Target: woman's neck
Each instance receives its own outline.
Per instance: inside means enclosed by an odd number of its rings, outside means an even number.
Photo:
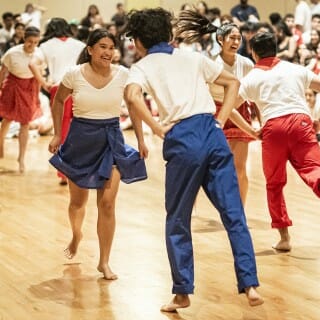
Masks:
[[[236,54],[230,54],[224,53],[223,50],[220,54],[222,59],[223,59],[224,62],[231,66],[233,66],[236,60]]]
[[[92,63],[93,62],[89,62],[89,65],[93,72],[102,76],[105,76],[110,74],[111,70],[111,64],[110,64],[107,66],[102,67],[101,65],[97,65]]]

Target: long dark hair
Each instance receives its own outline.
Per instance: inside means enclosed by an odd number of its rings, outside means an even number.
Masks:
[[[185,10],[181,11],[176,22],[174,26],[175,28],[175,37],[180,38],[189,43],[198,42],[201,40],[202,36],[206,34],[210,34],[216,32],[217,27],[212,24],[206,17],[193,10]]]
[[[87,44],[80,54],[77,61],[77,64],[82,64],[87,62],[91,62],[91,57],[88,52],[88,47],[92,47],[101,39],[106,37],[113,41],[113,42],[116,48],[117,44],[117,43],[116,39],[113,34],[109,33],[105,28],[99,28],[91,31],[87,40]]]
[[[72,34],[70,26],[65,19],[56,17],[51,19],[50,20],[46,27],[45,34],[44,32],[43,39],[39,42],[41,43],[45,42],[55,37],[72,37]]]

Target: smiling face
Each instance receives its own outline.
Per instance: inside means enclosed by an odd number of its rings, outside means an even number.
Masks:
[[[235,27],[233,28],[232,28],[231,32],[223,37],[222,36],[218,39],[222,49],[223,54],[224,53],[229,53],[236,54],[241,44],[241,35],[239,30]]]
[[[33,53],[39,42],[40,38],[39,36],[30,36],[26,38],[23,47],[25,52],[28,53]]]
[[[310,42],[313,46],[317,46],[319,42],[320,39],[319,34],[316,30],[311,30],[310,37]]]
[[[109,66],[112,60],[114,55],[115,45],[113,41],[108,37],[103,37],[96,43],[92,46],[88,46],[88,52],[91,57],[91,63],[94,64],[104,66]]]
[[[305,97],[309,107],[312,108],[315,106],[316,98],[315,92],[312,89],[308,88],[305,92]]]

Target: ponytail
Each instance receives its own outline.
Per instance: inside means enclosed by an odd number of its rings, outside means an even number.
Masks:
[[[197,42],[201,39],[203,35],[212,33],[216,32],[217,28],[204,16],[195,11],[191,10],[185,10],[181,11],[175,24],[175,37],[180,38],[186,42],[190,43]]]

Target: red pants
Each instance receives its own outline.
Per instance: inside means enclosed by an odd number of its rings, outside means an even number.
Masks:
[[[283,228],[292,225],[292,221],[289,219],[283,193],[283,189],[287,181],[286,164],[288,160],[303,180],[313,191],[320,198],[320,148],[316,139],[312,121],[309,116],[302,114],[292,114],[268,120],[263,128],[262,137],[262,155],[263,169],[266,180],[267,197],[269,210],[271,216],[273,228]]]
[[[71,95],[65,100],[64,105],[63,116],[62,120],[61,135],[61,145],[65,140],[69,131],[70,124],[73,117],[72,107],[73,103]],[[51,108],[53,105],[53,101],[55,96],[58,89],[58,86],[53,86],[50,91],[50,102]],[[65,178],[65,177],[62,173],[58,171],[57,175],[61,178]]]

